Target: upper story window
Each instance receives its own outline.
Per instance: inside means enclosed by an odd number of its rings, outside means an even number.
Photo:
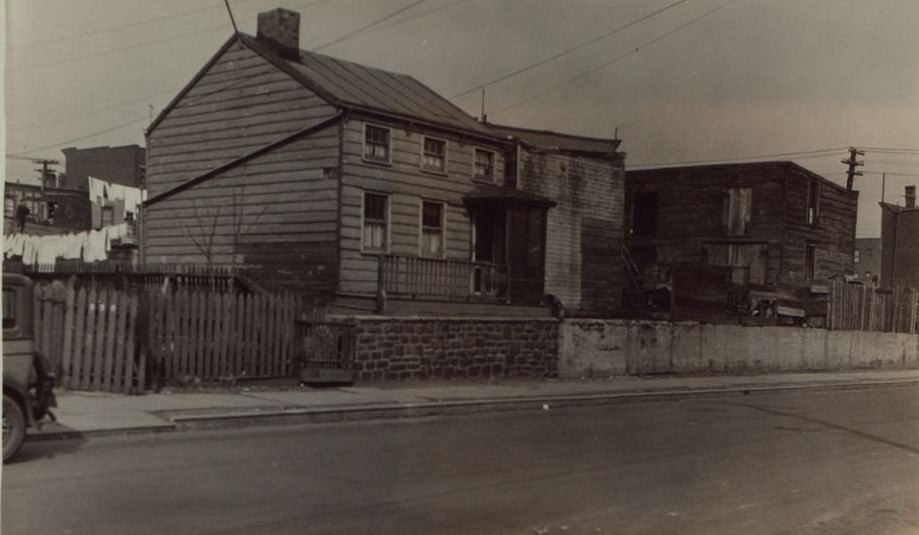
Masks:
[[[388,128],[366,124],[364,132],[364,158],[368,160],[387,163],[391,162],[391,132]]]
[[[751,220],[752,204],[752,188],[728,188],[723,211],[723,216],[726,232],[728,236],[742,236],[746,235]]]
[[[808,244],[805,247],[804,270],[805,280],[813,280],[816,278],[817,270],[817,255],[816,246]]]
[[[860,262],[860,251],[859,249],[855,249],[854,252],[854,263],[857,264]]]
[[[474,179],[493,182],[495,174],[495,154],[493,151],[477,148],[474,151]]]
[[[439,172],[446,172],[446,157],[447,145],[446,141],[440,139],[428,137],[423,137],[422,169]]]
[[[638,237],[656,237],[658,214],[658,195],[656,191],[634,192],[631,198],[631,224],[630,231],[631,235]]]
[[[820,200],[820,183],[816,180],[811,180],[808,182],[807,205],[806,217],[808,225],[817,225],[819,220]]]
[[[444,203],[422,201],[421,241],[421,256],[442,257],[445,250],[445,237],[444,233],[445,223],[444,214],[445,216]]]
[[[389,197],[383,194],[365,193],[363,201],[362,250],[372,252],[383,252],[387,251],[388,240]]]
[[[16,206],[15,200],[11,197],[5,197],[4,204],[4,211],[5,217],[14,217],[15,211],[15,204]]]

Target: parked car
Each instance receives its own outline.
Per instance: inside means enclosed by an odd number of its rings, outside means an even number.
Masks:
[[[50,408],[56,406],[53,390],[54,378],[48,370],[43,357],[35,351],[32,320],[33,316],[33,286],[31,280],[23,275],[4,273],[2,286],[3,332],[3,391],[2,426],[3,462],[16,455],[24,440],[27,428],[38,426],[43,418],[51,415]]]

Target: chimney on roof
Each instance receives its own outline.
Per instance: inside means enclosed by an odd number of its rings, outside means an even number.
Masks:
[[[906,208],[916,208],[916,185],[909,185],[905,187],[905,204]]]
[[[258,14],[257,31],[257,40],[266,45],[285,59],[294,60],[299,59],[299,37],[300,15],[296,12],[280,8]]]

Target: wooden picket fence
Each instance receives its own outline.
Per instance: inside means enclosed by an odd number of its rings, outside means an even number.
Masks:
[[[80,288],[66,287],[59,282],[50,285],[36,286],[34,308],[36,349],[46,357],[48,363],[60,379],[59,385],[67,389],[119,392],[127,393],[142,391],[145,383],[143,354],[136,351],[136,330],[139,307],[138,295],[109,289]]]
[[[57,282],[35,286],[34,314],[35,344],[60,379],[59,385],[67,389],[139,393],[153,384],[219,381],[229,379],[282,377],[294,373],[291,364],[300,348],[294,341],[294,325],[301,303],[291,295],[241,294],[223,289],[186,289],[170,292],[90,287],[79,288]]]
[[[299,304],[292,295],[265,295],[181,290],[175,293],[151,295],[149,301],[149,342],[150,356],[156,376],[165,381],[187,382],[191,380],[232,380],[244,378],[264,378],[287,376],[291,371],[289,366],[293,353],[293,326]]]
[[[910,288],[896,287],[889,290],[881,290],[870,286],[849,284],[835,281],[830,284],[829,293],[829,307],[827,321],[827,327],[832,330],[849,330],[895,332],[916,334],[919,330],[919,292]]]

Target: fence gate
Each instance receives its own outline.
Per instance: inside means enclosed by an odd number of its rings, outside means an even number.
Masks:
[[[325,384],[330,383],[345,383],[349,384],[354,382],[354,370],[353,366],[356,330],[353,323],[330,321],[316,317],[309,319],[302,317],[296,321],[297,360],[300,367],[300,380],[305,383]]]

